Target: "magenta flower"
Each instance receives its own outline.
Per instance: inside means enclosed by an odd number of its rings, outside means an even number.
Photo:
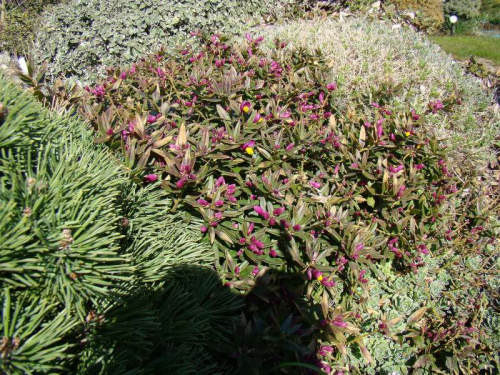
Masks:
[[[281,214],[285,212],[285,208],[284,207],[280,207],[275,209],[274,208],[273,215],[276,216],[280,216]]]
[[[270,256],[274,258],[278,256],[277,252],[272,248],[270,250]]]
[[[392,166],[389,167],[389,172],[390,172],[394,174],[399,172],[404,169],[404,166],[402,164],[396,167]]]
[[[249,225],[247,230],[247,234],[248,236],[253,232],[255,225],[252,221]]]
[[[218,200],[214,203],[216,207],[220,207],[223,206],[224,202],[223,200]]]
[[[254,118],[253,123],[259,123],[263,121],[263,118],[262,117],[258,112]]]
[[[253,270],[252,271],[252,275],[255,276],[259,273],[259,269],[258,266],[254,266]]]
[[[427,247],[425,246],[427,245],[422,244],[417,247],[417,248],[419,251],[421,253],[425,255],[431,254],[430,253]]]
[[[418,170],[420,170],[426,167],[425,166],[424,164],[417,164],[416,166],[415,164],[415,168]]]
[[[419,120],[421,116],[415,113],[417,112],[414,110],[411,111],[412,115],[412,119],[413,121],[417,121]]]
[[[380,138],[383,134],[383,119],[381,119],[377,121],[376,128],[377,137]]]
[[[151,183],[157,181],[158,177],[156,174],[149,174],[144,177],[145,181]]]
[[[335,319],[331,321],[331,324],[337,327],[342,328],[347,327],[347,323],[343,320],[342,316],[338,316],[334,318]]]
[[[285,119],[286,119],[290,118],[291,114],[290,112],[286,111],[280,114],[280,118]]]
[[[106,130],[106,133],[108,136],[112,136],[114,132],[112,128],[110,128]]]
[[[203,199],[202,200],[201,198],[197,200],[197,203],[203,206],[208,206],[209,204],[209,202],[207,200]]]
[[[200,230],[202,233],[206,233],[208,230],[208,228],[206,226],[202,225],[200,229]]]
[[[301,230],[301,226],[297,224],[293,226],[294,231],[299,231]]]
[[[178,180],[176,184],[177,188],[181,189],[182,188],[184,187],[186,181],[187,180],[183,178],[179,180],[179,182]]]
[[[292,150],[295,145],[293,144],[295,143],[291,143],[286,146],[286,150],[288,151]]]
[[[250,111],[251,107],[251,103],[249,101],[245,101],[240,104],[240,112],[244,113],[248,113]]]
[[[334,83],[330,83],[326,85],[326,87],[328,90],[329,91],[333,91],[337,89],[337,84],[333,82]]]
[[[319,189],[321,187],[321,183],[313,181],[311,181],[310,184],[313,188]]]
[[[260,216],[266,220],[268,220],[270,216],[268,212],[267,212],[259,206],[254,206],[253,208],[256,213]]]

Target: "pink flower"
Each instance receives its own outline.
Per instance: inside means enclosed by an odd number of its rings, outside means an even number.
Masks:
[[[412,115],[412,119],[413,121],[417,121],[419,120],[421,116],[415,113],[417,112],[414,110],[411,111]]]
[[[248,113],[251,109],[251,103],[249,101],[245,101],[240,104],[240,112],[244,113]]]
[[[147,123],[151,124],[155,122],[156,122],[156,116],[152,115],[148,115],[147,119]]]
[[[258,266],[254,266],[253,270],[252,271],[252,275],[255,276],[259,273],[259,269]]]
[[[301,230],[301,226],[297,224],[293,226],[294,231],[299,231]]]
[[[234,271],[237,276],[240,272],[240,267],[238,266],[236,266],[234,270]]]
[[[202,225],[200,229],[200,230],[202,233],[206,233],[208,230],[208,228],[206,226]]]
[[[184,179],[180,179],[176,184],[177,188],[181,189],[182,188],[184,187],[186,180],[187,179],[182,178]]]
[[[257,113],[255,117],[254,118],[253,123],[258,123],[263,121],[263,119],[261,115]]]
[[[151,183],[157,181],[158,177],[156,174],[148,174],[150,175],[146,175],[144,178],[146,182],[150,182]]]
[[[269,215],[266,211],[259,206],[254,206],[253,208],[256,213],[260,216],[264,218],[266,220],[268,220],[270,216]]]
[[[415,164],[415,168],[418,170],[420,170],[426,167],[425,166],[424,164],[417,164],[416,166]]]
[[[326,85],[326,87],[328,90],[329,91],[333,91],[337,89],[337,87],[336,83],[332,82],[334,83],[330,83]]]
[[[324,101],[324,93],[322,92],[320,92],[319,96],[319,100],[322,105]]]
[[[207,200],[203,199],[199,199],[198,198],[197,203],[203,206],[208,206],[209,202]]]
[[[289,151],[295,146],[294,143],[291,143],[286,146],[286,150]]]
[[[337,327],[338,327],[342,328],[347,327],[347,323],[345,322],[341,316],[336,316],[334,320],[331,321],[331,324]]]
[[[112,136],[114,132],[112,128],[110,128],[106,130],[106,133],[108,136]]]
[[[275,209],[274,208],[273,215],[276,216],[280,216],[281,214],[285,212],[285,208],[284,207],[280,207]]]
[[[290,112],[286,111],[287,112],[284,112],[280,114],[280,118],[285,119],[290,118],[291,115]]]
[[[425,255],[431,254],[430,253],[427,247],[423,244],[420,245],[416,247],[419,251],[421,253]]]
[[[377,121],[376,128],[377,137],[380,138],[383,134],[383,119],[381,119]]]
[[[274,258],[278,256],[277,252],[272,248],[270,250],[270,256]]]
[[[311,181],[310,184],[313,188],[319,189],[321,187],[321,183],[313,181]]]
[[[247,231],[247,235],[249,235],[253,232],[255,225],[253,222],[251,222],[248,227]]]
[[[220,207],[223,206],[224,202],[223,200],[218,200],[214,203],[216,207]]]

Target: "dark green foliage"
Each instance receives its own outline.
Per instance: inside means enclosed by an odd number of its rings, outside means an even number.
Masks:
[[[49,113],[31,97],[0,78],[0,98],[2,105],[0,156],[0,279],[3,318],[0,327],[0,367],[2,372],[14,374],[68,372],[113,374],[133,370],[144,373],[213,374],[217,344],[225,342],[242,302],[226,288],[214,274],[205,268],[214,259],[210,247],[199,242],[200,234],[186,218],[170,214],[171,202],[164,192],[130,185],[125,169],[105,149],[94,144],[92,133],[73,117],[62,117]]]
[[[481,6],[482,4],[482,0],[444,0],[444,10],[447,15],[456,15],[460,17],[466,18],[470,18],[477,17],[480,13]]]

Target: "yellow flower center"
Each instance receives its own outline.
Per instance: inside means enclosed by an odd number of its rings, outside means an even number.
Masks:
[[[412,134],[408,131],[406,133],[405,131],[405,136],[408,137]]]
[[[260,118],[258,121],[258,123],[261,123],[263,120],[263,118]]]
[[[321,275],[320,274],[317,278],[317,280],[321,282],[323,280],[323,276]]]
[[[253,155],[254,153],[254,151],[252,147],[247,147],[246,149],[245,147],[245,152],[250,155]]]
[[[247,113],[249,112],[250,108],[249,106],[244,106],[243,109],[244,112]]]
[[[420,149],[421,147],[421,145],[417,145],[417,149]]]

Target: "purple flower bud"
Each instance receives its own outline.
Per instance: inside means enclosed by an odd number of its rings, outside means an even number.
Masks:
[[[202,225],[200,229],[200,230],[202,233],[206,233],[208,230],[208,228],[206,226]]]
[[[289,151],[295,146],[294,143],[291,143],[286,146],[286,150]]]
[[[258,266],[255,266],[252,271],[252,275],[255,276],[259,273],[259,269]]]
[[[222,212],[216,212],[214,215],[214,216],[217,220],[221,220],[222,218]]]
[[[106,130],[106,133],[108,136],[112,136],[114,132],[112,128],[110,128]]]
[[[294,231],[299,231],[301,230],[301,226],[297,224],[293,226]]]
[[[217,221],[213,221],[208,224],[212,227],[216,227],[218,226],[218,222]]]
[[[329,91],[333,91],[337,89],[337,87],[336,83],[330,83],[326,85],[326,87]]]
[[[311,181],[310,184],[313,188],[319,189],[321,187],[321,183],[313,181]]]
[[[156,116],[152,115],[148,115],[147,119],[147,123],[151,124],[155,122],[156,122]]]
[[[240,267],[238,266],[236,266],[234,271],[237,276],[240,272]]]
[[[218,200],[214,203],[216,207],[220,207],[223,206],[224,202],[223,200]]]
[[[426,167],[425,166],[424,164],[417,164],[416,166],[415,164],[415,168],[418,170],[420,170]]]
[[[239,239],[239,243],[243,245],[244,244],[246,244],[246,239],[243,237]]]
[[[204,199],[201,199],[201,198],[197,200],[197,203],[203,206],[206,206],[210,203]]]
[[[285,208],[283,207],[279,207],[275,209],[274,208],[273,215],[275,216],[279,216],[283,213],[285,212]]]
[[[144,177],[145,181],[151,183],[157,181],[158,177],[156,174],[149,174]]]
[[[182,189],[185,184],[186,180],[184,179],[180,179],[176,184],[177,188]]]
[[[251,222],[248,227],[247,234],[248,235],[249,235],[253,232],[255,225],[253,222]]]
[[[278,256],[277,252],[272,248],[270,250],[270,256],[274,258]]]

